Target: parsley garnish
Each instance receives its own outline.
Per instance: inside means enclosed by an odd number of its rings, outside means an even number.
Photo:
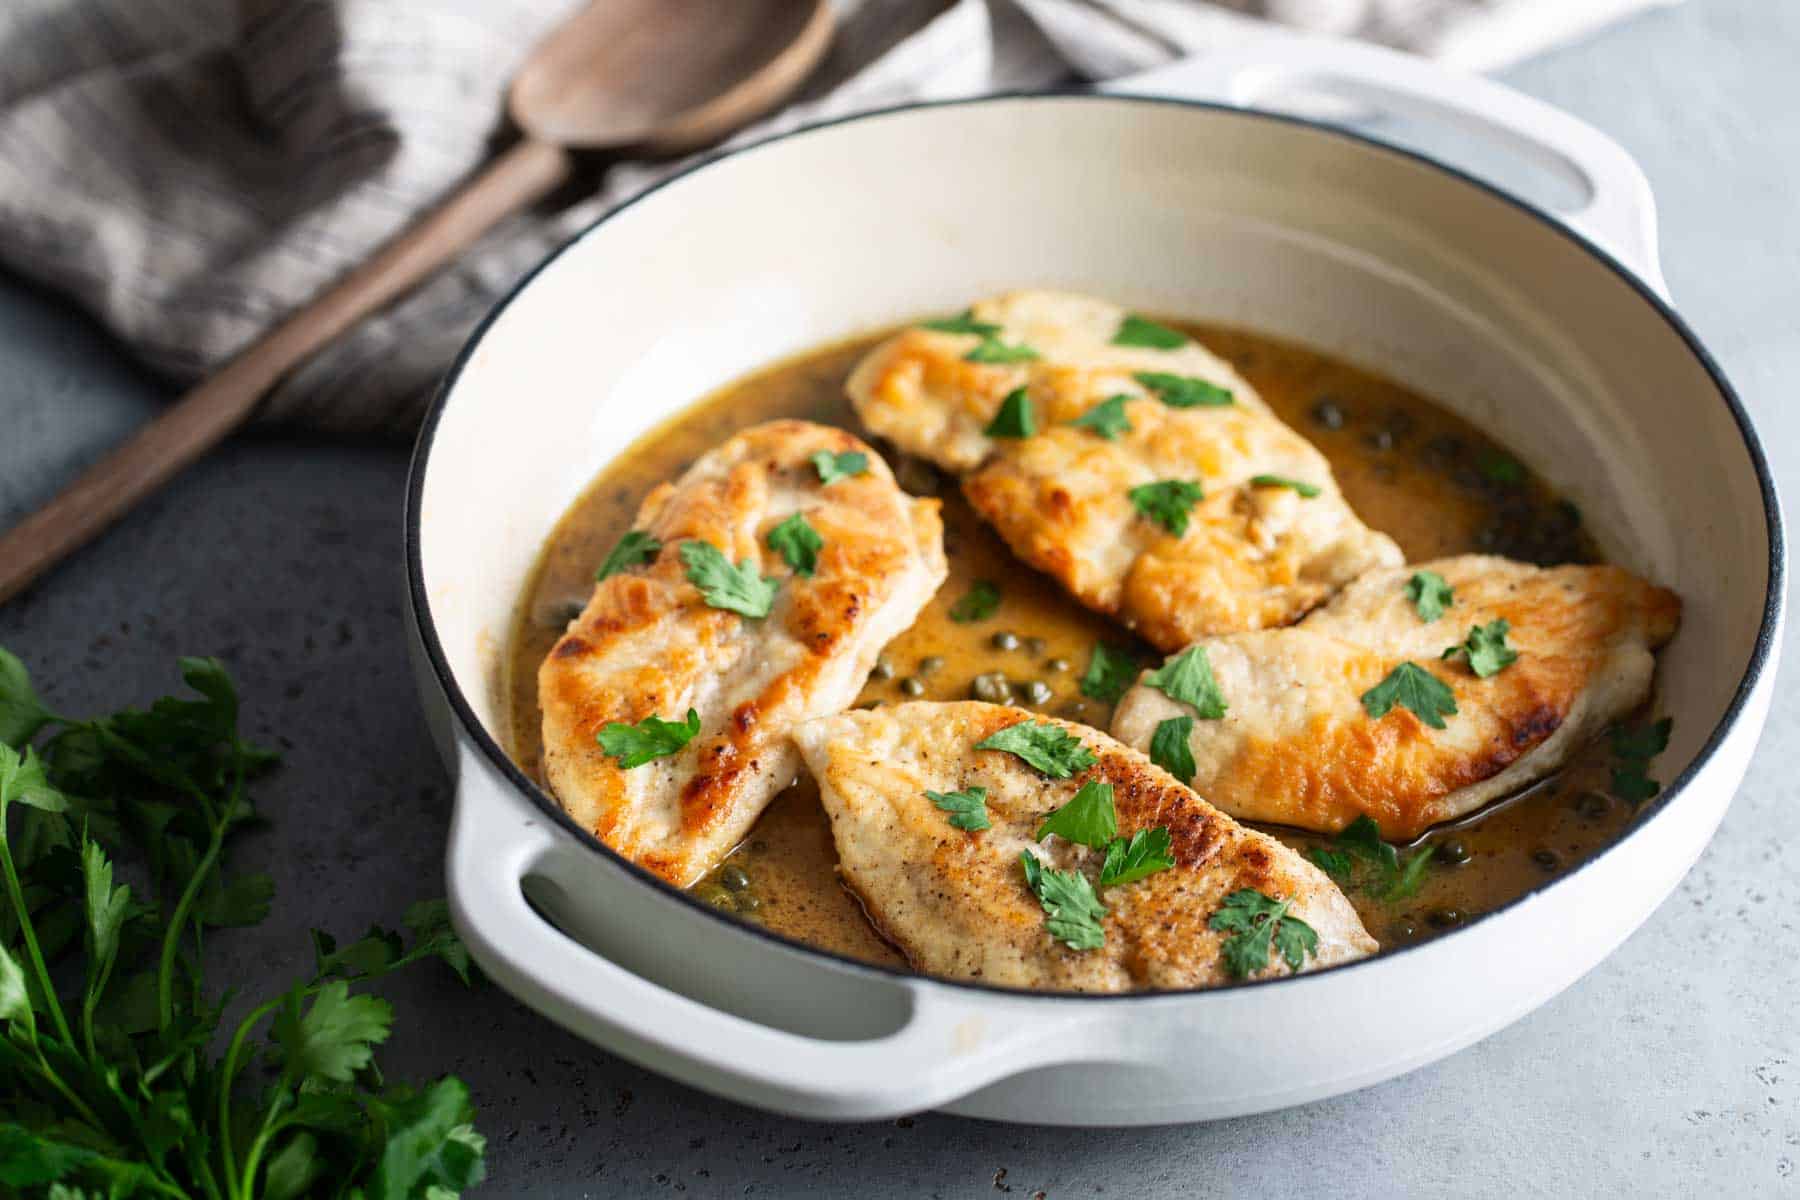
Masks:
[[[1129,688],[1137,676],[1139,669],[1137,662],[1128,650],[1104,643],[1096,643],[1087,668],[1079,683],[1081,694],[1108,704],[1114,704]]]
[[[1407,898],[1416,893],[1435,854],[1436,846],[1428,843],[1406,859],[1403,864],[1397,849],[1382,838],[1379,826],[1368,814],[1362,814],[1336,836],[1334,849],[1316,847],[1309,852],[1312,861],[1348,888],[1356,858],[1365,861],[1375,870],[1376,878],[1373,882],[1365,881],[1366,889],[1380,899],[1391,901]]]
[[[1071,800],[1049,814],[1035,831],[1034,838],[1040,841],[1053,834],[1067,841],[1103,850],[1118,832],[1113,788],[1108,784],[1091,779],[1082,784]]]
[[[1176,866],[1171,851],[1171,835],[1165,826],[1140,830],[1128,840],[1118,836],[1108,844],[1100,880],[1102,887],[1122,886]]]
[[[1519,654],[1506,643],[1506,636],[1511,626],[1505,619],[1497,619],[1487,625],[1472,626],[1464,643],[1450,647],[1443,652],[1442,658],[1447,660],[1459,654],[1464,654],[1473,673],[1482,678],[1489,678],[1517,660]]]
[[[1616,796],[1633,804],[1637,804],[1653,797],[1661,790],[1661,785],[1647,774],[1648,763],[1667,748],[1672,726],[1671,718],[1663,719],[1633,728],[1615,727],[1610,734],[1611,748],[1617,761],[1612,769],[1610,791]]]
[[[842,479],[863,475],[868,470],[869,462],[867,454],[860,451],[850,451],[835,453],[820,449],[809,456],[823,486],[828,486]]]
[[[1027,886],[1039,900],[1046,915],[1046,929],[1053,936],[1075,951],[1096,949],[1104,945],[1104,932],[1100,923],[1108,911],[1100,903],[1088,879],[1079,871],[1062,871],[1042,866],[1032,851],[1024,850],[1020,859]]]
[[[652,761],[676,754],[700,733],[701,723],[697,711],[689,708],[685,721],[668,721],[652,715],[633,725],[616,722],[608,722],[595,737],[605,753],[614,756],[622,769],[632,769]]]
[[[776,581],[758,575],[751,561],[746,559],[734,568],[721,550],[706,541],[691,540],[682,543],[678,551],[687,569],[686,578],[701,590],[703,600],[708,606],[735,612],[750,618],[762,618],[768,615],[778,588]]]
[[[965,790],[943,793],[927,790],[925,794],[937,808],[950,814],[948,821],[953,827],[967,831],[987,830],[991,824],[986,807],[986,789],[981,787],[972,787]]]
[[[1125,411],[1125,404],[1131,398],[1122,394],[1110,397],[1070,422],[1074,426],[1090,429],[1103,439],[1110,441],[1115,440],[1120,434],[1131,432],[1133,428]]]
[[[1228,706],[1211,668],[1206,648],[1196,643],[1143,678],[1144,685],[1156,688],[1177,701],[1193,707],[1201,718],[1211,720],[1222,719],[1227,712]]]
[[[1132,376],[1136,381],[1157,396],[1164,404],[1176,408],[1228,406],[1234,402],[1231,390],[1199,378],[1156,372],[1137,372]]]
[[[980,321],[974,318],[972,310],[966,310],[957,317],[928,320],[919,323],[920,328],[947,333],[976,335],[985,339],[997,336],[1002,328],[999,324]]]
[[[816,573],[818,553],[824,544],[822,536],[808,523],[803,514],[796,512],[772,529],[766,539],[767,545],[781,555],[796,575],[810,577]]]
[[[1181,480],[1163,480],[1132,488],[1128,494],[1134,506],[1140,514],[1154,521],[1172,535],[1178,537],[1184,535],[1189,525],[1189,517],[1192,507],[1205,497],[1200,483]]]
[[[1111,340],[1112,345],[1167,350],[1177,349],[1185,345],[1188,340],[1184,334],[1134,314],[1128,314]]]
[[[1370,718],[1381,719],[1397,704],[1410,710],[1427,725],[1436,729],[1445,729],[1444,715],[1455,715],[1458,711],[1452,689],[1416,663],[1408,661],[1399,664],[1380,682],[1361,696],[1361,701]]]
[[[1228,895],[1209,921],[1209,928],[1230,935],[1221,943],[1222,961],[1228,974],[1237,979],[1244,979],[1268,966],[1272,947],[1292,971],[1299,972],[1308,955],[1316,954],[1318,938],[1316,932],[1300,918],[1288,916],[1291,901],[1274,899],[1254,889],[1245,888]]]
[[[1036,360],[1041,357],[1038,351],[1029,345],[1003,343],[996,335],[985,338],[964,356],[965,361],[981,364],[1006,364]]]
[[[596,582],[602,581],[625,569],[651,561],[660,553],[662,546],[660,540],[647,532],[631,530],[624,535],[608,554],[595,574]]]
[[[1026,387],[1019,387],[1007,394],[989,425],[983,430],[987,437],[1019,439],[1029,438],[1036,433],[1035,419]]]
[[[1321,493],[1321,489],[1318,485],[1278,474],[1259,474],[1251,477],[1250,484],[1256,487],[1274,487],[1291,489],[1305,499],[1317,498]]]
[[[1490,450],[1484,453],[1479,460],[1478,467],[1482,475],[1490,482],[1505,485],[1516,485],[1524,482],[1526,478],[1526,471],[1523,465],[1515,459],[1497,451]]]
[[[1153,734],[1150,745],[1150,756],[1154,764],[1168,772],[1184,784],[1191,784],[1197,769],[1192,753],[1189,739],[1193,728],[1194,718],[1185,715],[1166,719],[1159,723]]]
[[[1433,571],[1422,570],[1414,573],[1405,586],[1406,597],[1413,605],[1421,621],[1432,622],[1438,620],[1453,603],[1453,590],[1443,576]]]
[[[976,744],[976,748],[1012,753],[1036,769],[1053,778],[1065,779],[1093,765],[1097,759],[1081,741],[1058,726],[1039,723],[1027,720],[1000,730]]]
[[[274,883],[266,874],[239,872],[232,861],[238,831],[260,823],[251,787],[278,759],[245,739],[232,680],[216,659],[182,659],[182,677],[195,694],[84,721],[53,715],[41,705],[19,660],[0,650],[0,1026],[0,1188],[7,1196],[274,1197],[329,1193],[451,1197],[482,1180],[484,1146],[464,1084],[450,1076],[415,1091],[383,1078],[373,1055],[392,1030],[394,1009],[365,988],[369,981],[427,958],[438,957],[467,979],[469,960],[441,900],[415,904],[404,917],[411,938],[379,927],[342,948],[325,932],[313,931],[314,959],[282,993],[240,1004],[203,971],[219,925],[255,925],[267,916]]]
[[[995,584],[987,580],[978,580],[971,585],[970,589],[951,606],[949,613],[952,620],[961,623],[970,623],[990,618],[996,613],[1001,602],[1001,592]]]

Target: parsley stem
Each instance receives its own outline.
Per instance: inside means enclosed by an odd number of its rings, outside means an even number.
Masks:
[[[234,769],[233,787],[222,812],[214,819],[211,806],[202,794],[200,798],[212,828],[207,848],[184,889],[169,922],[164,938],[158,970],[158,998],[159,1032],[166,1032],[172,1022],[172,990],[175,959],[189,915],[205,882],[216,868],[226,835],[241,803],[244,781],[244,758],[241,745],[234,736],[232,745]]]
[[[9,896],[14,907],[28,957],[36,974],[47,1007],[64,1043],[72,1049],[78,1044],[71,1032],[39,947],[34,928],[22,891],[4,831],[0,829],[0,870],[3,870]]]
[[[243,1193],[238,1181],[231,1129],[231,1103],[234,1081],[241,1067],[240,1060],[246,1040],[256,1025],[278,1007],[286,997],[277,997],[255,1008],[241,1020],[234,1033],[224,1059],[219,1084],[219,1113],[220,1139],[228,1196],[234,1200]],[[314,985],[301,994],[309,994],[319,985]]]

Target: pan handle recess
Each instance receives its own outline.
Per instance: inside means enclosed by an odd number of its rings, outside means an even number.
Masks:
[[[447,867],[450,906],[456,928],[486,973],[510,993],[572,1032],[650,1069],[730,1099],[813,1119],[864,1121],[942,1106],[997,1080],[1050,1064],[1129,1060],[1125,1047],[1108,1048],[1094,1008],[955,989],[921,980],[845,967],[747,933],[730,920],[672,900],[558,828],[467,745],[462,745]],[[561,903],[545,904],[545,895],[560,895],[573,913],[585,898],[604,909],[603,953],[591,948],[591,919],[565,920]],[[759,991],[788,1013],[772,1022],[741,1015]],[[846,1016],[862,1030],[796,1031],[813,1019],[842,1022]],[[580,942],[557,925],[583,929]],[[554,907],[558,924],[543,914]]]
[[[1383,47],[1346,40],[1270,30],[1242,43],[1106,84],[1105,90],[1131,94],[1171,96],[1255,108],[1282,94],[1323,93],[1402,116],[1448,125],[1506,148],[1570,184],[1581,197],[1574,207],[1552,215],[1612,254],[1666,299],[1667,287],[1660,269],[1655,202],[1648,179],[1634,158],[1612,138],[1574,116],[1498,82]]]

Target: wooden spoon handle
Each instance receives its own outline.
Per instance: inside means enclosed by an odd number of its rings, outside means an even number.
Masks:
[[[527,139],[497,159],[488,169],[370,259],[274,328],[79,477],[55,497],[0,538],[0,602],[4,602],[93,537],[247,420],[264,394],[291,369],[361,320],[421,282],[502,220],[549,193],[569,176],[570,156],[562,147]]]

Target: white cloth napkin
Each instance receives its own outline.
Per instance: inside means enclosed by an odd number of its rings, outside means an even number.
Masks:
[[[0,4],[0,263],[73,296],[154,368],[180,384],[199,379],[400,230],[477,168],[504,133],[501,94],[530,45],[583,0],[3,0]],[[1478,69],[1496,67],[1660,0],[838,0],[840,33],[826,62],[796,103],[740,136],[740,142],[823,118],[894,104],[1120,75],[1217,48],[1252,34],[1263,20],[1383,42]],[[681,164],[614,164],[587,196],[556,212],[513,221],[458,264],[316,357],[281,386],[266,407],[266,419],[342,432],[410,432],[436,378],[482,313],[535,261],[598,215]]]

